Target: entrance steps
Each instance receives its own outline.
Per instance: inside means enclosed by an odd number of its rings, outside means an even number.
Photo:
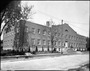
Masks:
[[[75,53],[77,52],[70,48],[64,48],[66,49],[62,52],[65,53]]]

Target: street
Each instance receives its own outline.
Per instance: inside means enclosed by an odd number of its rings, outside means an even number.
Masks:
[[[29,60],[30,59],[25,60],[13,61],[14,62],[6,61],[8,62],[3,61],[3,63],[1,60],[1,70],[65,70],[73,68],[77,68],[81,66],[83,64],[87,64],[89,61],[89,53],[85,54],[78,53],[77,55],[69,55],[54,57],[45,57],[47,58],[44,57],[39,59],[35,58],[37,59],[33,59]]]

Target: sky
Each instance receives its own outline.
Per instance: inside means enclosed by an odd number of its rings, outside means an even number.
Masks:
[[[90,17],[89,13],[90,15],[89,6],[89,1],[22,1],[22,5],[27,5],[29,6],[34,5],[34,8],[31,10],[37,13],[32,16],[33,17],[32,21],[31,19],[28,20],[39,24],[45,25],[47,23],[45,22],[52,19],[55,23],[56,24],[61,24],[61,20],[63,19],[65,24],[66,23],[70,25],[69,26],[75,30],[78,34],[86,36],[89,36],[89,15]]]
[[[89,38],[89,18],[90,14],[89,7],[89,1],[23,1],[21,2],[22,6],[28,5],[29,6],[34,5],[34,8],[31,10],[36,13],[31,17],[34,19],[30,19],[28,20],[39,24],[46,25],[46,21],[53,20],[54,22],[54,24],[61,24],[61,20],[63,19],[64,23],[70,24],[69,25],[70,27],[74,29],[77,33],[84,36],[88,36]],[[3,37],[0,38],[3,39]]]

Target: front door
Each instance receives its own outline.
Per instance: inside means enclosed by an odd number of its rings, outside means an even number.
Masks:
[[[68,41],[65,41],[65,48],[68,48]]]

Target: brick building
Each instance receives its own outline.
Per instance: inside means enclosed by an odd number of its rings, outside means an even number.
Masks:
[[[68,24],[65,23],[61,25],[56,25],[54,26],[53,24],[52,28],[54,31],[53,30],[55,41],[55,49],[56,47],[58,51],[59,50],[60,52],[60,49],[66,47],[67,48],[71,48],[71,47],[75,50],[86,50],[86,37],[83,36],[76,33]]]
[[[3,49],[5,50],[9,49],[13,50],[14,44],[14,40],[15,34],[14,27],[11,27],[11,28],[10,32],[7,32],[3,31]]]
[[[29,34],[27,34],[29,39],[27,41],[29,42],[29,46],[31,50],[35,50],[37,46],[39,52],[40,51],[44,51],[51,50],[51,28],[47,26],[40,25],[35,23],[30,22],[26,22],[25,28],[26,26],[26,32]]]
[[[86,37],[83,36],[76,33],[69,25],[65,23],[66,24],[56,25],[52,25],[52,27],[49,26],[49,22],[48,21],[46,26],[35,23],[28,21],[24,22],[26,21],[20,21],[19,24],[20,22],[19,26],[18,24],[14,27],[13,28],[15,29],[11,29],[13,30],[7,33],[4,33],[3,42],[3,48],[6,49],[24,50],[36,51],[37,48],[37,51],[50,51],[54,49],[57,51],[61,51],[61,49],[65,48],[69,48],[73,47],[74,50],[85,50],[86,48]]]

